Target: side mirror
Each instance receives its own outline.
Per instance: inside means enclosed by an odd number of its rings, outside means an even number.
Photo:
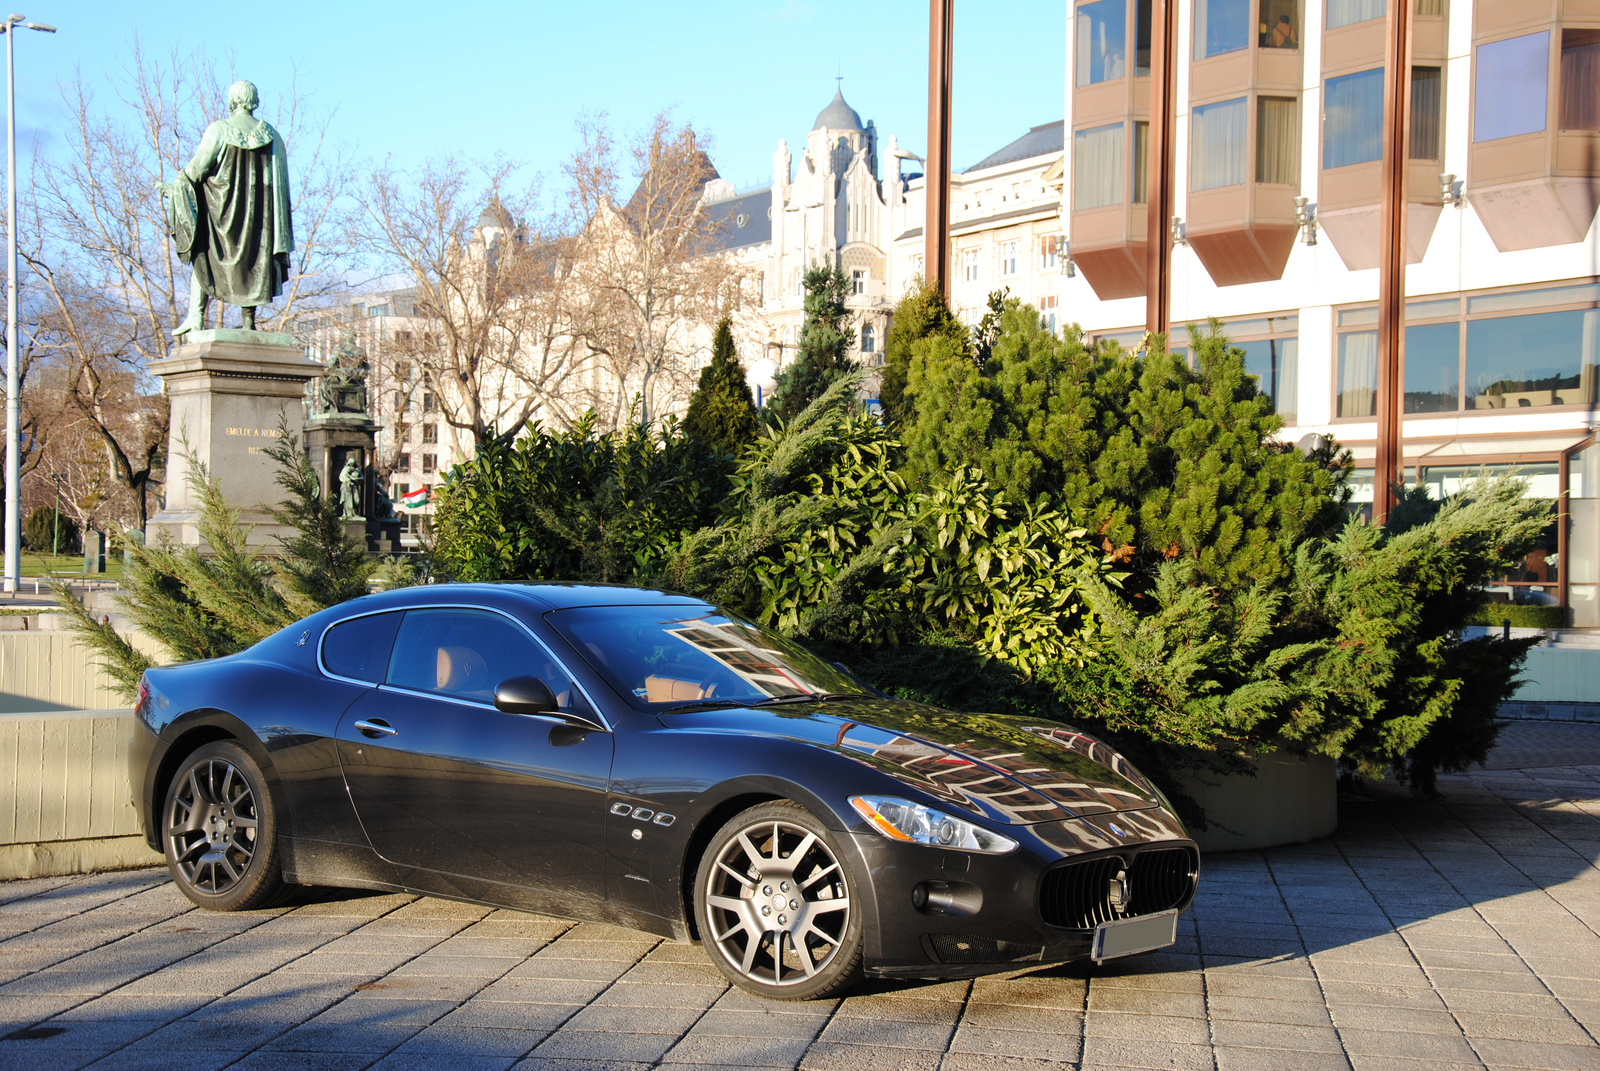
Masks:
[[[549,687],[540,677],[525,675],[507,679],[497,686],[494,693],[494,705],[500,711],[513,714],[543,714],[559,716],[557,700]]]
[[[537,676],[526,675],[506,679],[494,691],[494,706],[504,713],[524,715],[539,715],[558,718],[577,728],[596,731],[608,731],[607,726],[596,718],[574,711],[561,711],[554,695],[547,684]]]

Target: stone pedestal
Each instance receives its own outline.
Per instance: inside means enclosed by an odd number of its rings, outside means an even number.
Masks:
[[[276,465],[266,453],[285,428],[291,435],[301,432],[305,383],[323,373],[323,366],[309,360],[290,334],[225,329],[194,331],[163,360],[152,362],[149,370],[161,379],[172,403],[164,509],[149,522],[152,538],[163,534],[180,545],[200,546],[198,526],[198,494],[188,483],[186,453],[205,464],[244,523],[254,525],[250,543],[276,546],[278,536],[291,533],[273,521],[269,509],[284,497],[275,481]]]
[[[354,456],[364,476],[361,493],[360,512],[363,519],[373,516],[375,500],[371,475],[374,457],[375,435],[379,426],[364,414],[334,413],[317,415],[306,420],[304,439],[308,456],[320,482],[324,497],[338,504],[341,492],[339,476],[350,456]],[[359,540],[365,540],[365,520],[360,531],[354,535]]]

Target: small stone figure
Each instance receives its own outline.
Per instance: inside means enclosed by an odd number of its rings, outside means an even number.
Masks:
[[[359,520],[363,519],[360,513],[364,474],[354,455],[348,456],[345,464],[339,475],[341,518],[345,520]]]
[[[294,249],[287,157],[282,137],[271,125],[253,116],[260,99],[254,84],[241,80],[228,88],[229,117],[209,125],[192,160],[172,183],[157,182],[164,204],[168,228],[180,260],[192,266],[189,315],[172,333],[181,341],[190,331],[203,328],[210,298],[240,307],[244,328],[254,331],[256,309],[280,294],[290,271],[289,255]]]

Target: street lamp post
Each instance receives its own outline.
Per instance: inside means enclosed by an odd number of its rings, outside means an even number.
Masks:
[[[5,559],[3,589],[10,593],[20,589],[20,391],[17,344],[17,317],[16,154],[13,49],[14,29],[19,23],[26,28],[55,34],[55,27],[38,23],[24,23],[24,16],[12,13],[0,26],[0,33],[6,37],[8,189],[7,225],[6,428],[4,553]]]
[[[56,473],[52,476],[55,486],[55,503],[53,517],[53,535],[52,558],[59,556],[59,515],[61,496],[61,483],[66,478],[65,474]]]

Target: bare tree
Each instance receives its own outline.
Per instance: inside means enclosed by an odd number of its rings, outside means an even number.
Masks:
[[[136,42],[114,101],[102,107],[79,76],[63,93],[73,120],[65,149],[52,155],[37,154],[27,206],[33,238],[24,254],[42,293],[37,334],[48,360],[62,369],[66,404],[93,427],[103,443],[108,474],[131,492],[136,523],[142,529],[149,516],[148,492],[160,478],[167,433],[166,405],[147,372],[148,362],[166,355],[172,330],[186,311],[189,276],[171,249],[155,184],[185,164],[211,118],[225,116],[225,81],[202,53],[151,60]],[[324,144],[328,117],[310,113],[293,84],[268,108],[291,149],[297,270],[266,328],[292,315],[297,304],[316,303],[344,284],[338,274],[345,251],[340,239],[337,206],[348,168]]]
[[[512,192],[513,167],[502,162],[476,169],[454,157],[432,161],[411,174],[385,166],[375,169],[361,192],[361,247],[382,269],[405,274],[416,290],[416,312],[427,324],[397,345],[394,358],[416,372],[419,385],[433,395],[442,420],[479,444],[516,437],[533,418],[565,426],[576,417],[571,389],[584,370],[584,355],[571,327],[570,243],[554,220],[540,212],[539,185]]]
[[[624,168],[617,144],[603,115],[579,121],[583,145],[566,168],[575,242],[572,273],[585,297],[577,327],[585,345],[609,374],[596,408],[610,408],[610,423],[616,425],[636,398],[643,421],[686,404],[693,387],[698,356],[707,351],[716,319],[738,281],[738,269],[730,258],[716,251],[720,224],[702,208],[707,184],[718,176],[691,126],[675,126],[665,111],[627,145],[628,171],[637,185],[626,203],[619,203],[619,185]]]

